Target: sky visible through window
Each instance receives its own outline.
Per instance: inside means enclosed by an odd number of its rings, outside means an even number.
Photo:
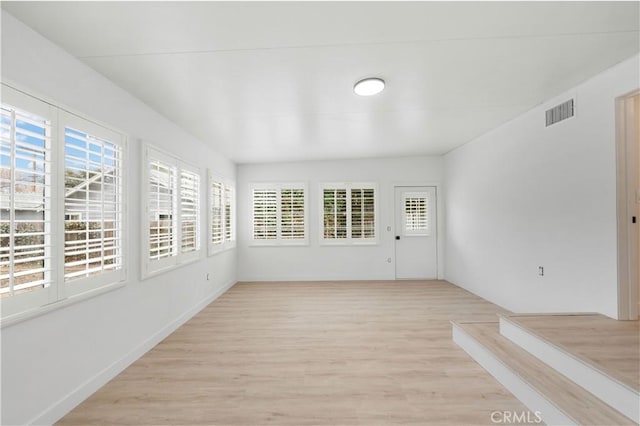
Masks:
[[[23,112],[19,114],[34,121],[32,122],[16,119],[16,143],[21,145],[20,156],[16,156],[15,161],[15,165],[16,169],[25,171],[34,170],[34,166],[43,160],[42,153],[45,143],[45,133],[44,120],[35,116],[30,116]],[[4,141],[11,141],[11,113],[3,108],[3,113],[0,120],[1,128],[1,136]],[[0,161],[1,167],[9,169],[11,164],[10,146],[3,143]],[[43,173],[44,170],[37,170]]]

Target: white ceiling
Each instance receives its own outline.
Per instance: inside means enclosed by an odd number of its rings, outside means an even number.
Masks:
[[[639,2],[235,2],[2,2],[3,8],[176,123],[238,163],[317,159],[443,154],[639,51]],[[352,92],[354,81],[369,76],[385,78],[388,87],[379,95],[363,99]]]

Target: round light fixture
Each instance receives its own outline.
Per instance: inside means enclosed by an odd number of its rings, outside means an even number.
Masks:
[[[362,96],[371,96],[380,93],[384,89],[385,85],[384,79],[376,78],[367,78],[359,81],[354,85],[354,91],[357,95]]]

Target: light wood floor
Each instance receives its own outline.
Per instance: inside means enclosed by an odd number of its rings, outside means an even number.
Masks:
[[[401,282],[249,283],[239,283],[61,420],[61,425],[122,424],[310,425],[491,424],[492,411],[527,411],[524,406],[451,341],[451,320],[495,320],[500,308],[443,281]]]
[[[511,318],[540,336],[595,365],[608,374],[636,390],[640,390],[640,323],[636,321],[617,321],[601,315],[548,315],[532,316],[516,315]]]

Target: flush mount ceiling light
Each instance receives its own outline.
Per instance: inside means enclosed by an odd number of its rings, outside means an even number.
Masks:
[[[357,95],[362,96],[371,96],[380,93],[384,89],[385,85],[384,79],[376,78],[367,78],[359,81],[354,85],[354,91]]]

